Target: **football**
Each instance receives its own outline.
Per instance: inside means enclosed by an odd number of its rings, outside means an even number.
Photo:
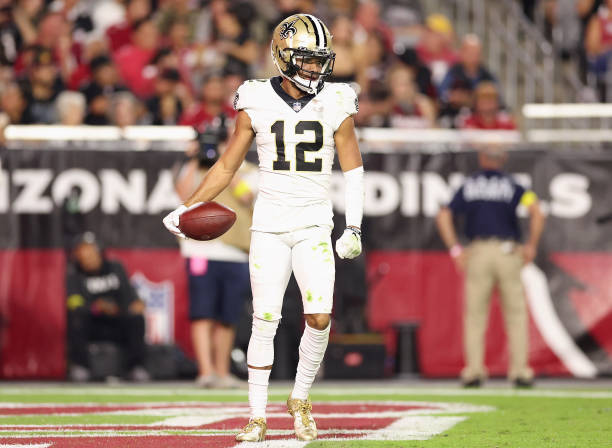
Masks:
[[[186,237],[196,240],[205,241],[217,238],[229,230],[236,220],[236,213],[231,209],[211,200],[210,202],[205,202],[187,211],[180,215],[179,224],[179,228]]]

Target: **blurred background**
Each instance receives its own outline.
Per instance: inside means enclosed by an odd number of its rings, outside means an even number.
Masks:
[[[360,108],[355,117],[366,171],[366,195],[363,230],[364,254],[352,263],[338,261],[332,338],[322,374],[328,378],[379,378],[395,376],[457,377],[462,367],[462,281],[436,231],[434,219],[466,175],[477,168],[475,150],[485,145],[503,146],[510,154],[507,168],[521,184],[536,191],[548,219],[537,258],[523,276],[529,311],[530,363],[538,376],[612,376],[612,107],[607,103],[612,97],[612,0],[310,0],[0,0],[0,379],[63,379],[66,374],[66,270],[75,236],[93,230],[105,255],[122,262],[139,298],[144,300],[148,365],[154,379],[195,377],[189,328],[186,266],[174,237],[164,229],[160,219],[181,203],[173,187],[181,165],[191,159],[214,161],[234,123],[232,100],[237,87],[246,79],[277,76],[269,51],[271,31],[283,18],[298,12],[312,13],[325,22],[332,33],[336,62],[332,81],[349,83],[358,93]],[[283,320],[278,335],[273,379],[293,378],[302,326],[300,292],[293,279],[287,290]],[[508,358],[502,314],[494,300],[487,332],[486,363],[492,376],[505,376]],[[231,370],[244,378],[251,312],[247,303],[241,312]],[[337,233],[343,226],[344,179],[338,170],[332,180]],[[154,370],[161,360],[172,368]],[[256,163],[254,150],[247,157]]]

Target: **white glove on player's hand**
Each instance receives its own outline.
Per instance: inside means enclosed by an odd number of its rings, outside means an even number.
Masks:
[[[342,259],[346,258],[348,259],[352,259],[360,255],[362,249],[361,240],[361,236],[358,230],[350,228],[346,228],[343,233],[341,237],[336,241],[336,251],[338,255]]]
[[[186,237],[181,231],[178,227],[180,222],[180,216],[185,212],[202,204],[202,202],[198,202],[188,207],[184,206],[186,205],[181,205],[171,212],[165,217],[163,219],[163,223],[168,230],[172,233],[181,238],[186,239]]]

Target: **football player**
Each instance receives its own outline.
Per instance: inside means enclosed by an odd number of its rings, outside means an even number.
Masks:
[[[245,157],[252,141],[256,140],[260,172],[259,191],[254,210],[249,262],[254,311],[252,329],[247,355],[251,419],[236,437],[237,441],[263,441],[266,433],[266,409],[269,377],[273,362],[273,340],[280,320],[283,296],[292,270],[300,287],[306,323],[299,349],[299,360],[294,388],[287,401],[288,411],[293,417],[296,435],[299,440],[314,440],[317,436],[317,428],[311,413],[309,391],[322,360],[328,343],[335,271],[331,240],[332,206],[329,190],[335,149],[344,175],[346,188],[345,204],[346,228],[334,247],[340,258],[355,258],[361,253],[361,225],[363,205],[363,167],[352,116],[358,112],[357,94],[345,83],[324,83],[333,70],[335,56],[331,46],[331,36],[326,26],[313,15],[297,14],[285,19],[275,28],[271,45],[272,56],[281,76],[263,80],[250,80],[240,85],[233,104],[237,112],[236,125],[226,150],[188,200],[164,218],[164,224],[174,235],[183,236],[178,226],[180,215],[197,204],[214,199],[228,184]]]

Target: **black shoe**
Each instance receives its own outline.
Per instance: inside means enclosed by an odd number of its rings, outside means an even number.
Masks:
[[[532,388],[533,386],[533,379],[530,379],[516,378],[513,383],[515,388]]]
[[[462,386],[465,388],[477,388],[481,387],[482,383],[482,380],[479,378],[475,378],[473,379],[468,381],[464,381],[462,382]]]

